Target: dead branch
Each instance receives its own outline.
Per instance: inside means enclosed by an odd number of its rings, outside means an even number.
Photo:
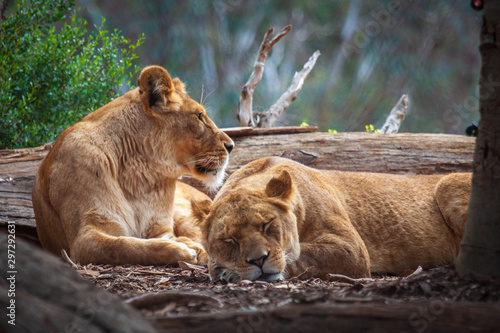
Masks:
[[[393,108],[387,118],[385,122],[380,131],[380,133],[388,133],[393,134],[398,132],[399,128],[407,113],[409,105],[409,100],[407,94],[403,94],[397,104]]]
[[[296,279],[299,279],[306,273],[311,269],[314,267],[307,267],[303,272],[298,275],[292,278]]]
[[[274,32],[274,28],[269,28],[265,35],[263,40],[259,48],[259,52],[256,60],[254,64],[254,68],[246,84],[242,87],[239,105],[239,111],[238,113],[241,126],[249,126],[255,127],[252,113],[253,93],[255,88],[262,78],[265,62],[268,53],[275,44],[292,29],[292,25],[287,25],[281,30],[279,34],[274,37],[269,41],[270,36]]]
[[[300,72],[296,72],[293,79],[291,84],[287,90],[271,107],[268,112],[262,114],[258,127],[272,127],[285,109],[289,107],[292,102],[296,99],[299,92],[302,88],[304,82],[306,78],[315,65],[316,62],[321,53],[317,49],[304,65],[302,70]]]
[[[353,278],[340,274],[327,274],[327,280],[330,282],[334,282],[332,281],[339,282],[343,282],[353,284],[373,282],[375,280],[371,278],[356,278],[358,279]]]

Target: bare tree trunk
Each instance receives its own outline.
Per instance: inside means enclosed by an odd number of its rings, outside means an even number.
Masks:
[[[481,30],[480,51],[482,58],[482,64],[480,80],[480,120],[473,165],[473,179],[466,228],[456,266],[459,273],[463,275],[471,274],[500,277],[500,119],[500,0],[484,0],[483,20]]]

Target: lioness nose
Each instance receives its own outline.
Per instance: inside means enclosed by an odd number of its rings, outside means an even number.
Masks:
[[[232,149],[233,151],[234,145],[235,144],[224,144],[224,145],[226,149],[228,154],[231,153]]]
[[[265,255],[257,259],[254,259],[248,260],[248,263],[253,264],[259,267],[259,268],[263,268],[262,267],[265,261],[268,257],[268,255]]]

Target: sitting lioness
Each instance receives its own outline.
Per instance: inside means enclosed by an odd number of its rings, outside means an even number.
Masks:
[[[328,273],[342,274],[356,278],[370,276],[371,272],[400,274],[409,269],[452,263],[457,256],[464,229],[471,183],[471,174],[412,176],[315,170],[284,158],[262,158],[247,165],[230,176],[215,198],[211,208],[209,201],[193,202],[194,213],[201,222],[203,244],[209,256],[209,272],[212,279],[233,282],[240,280],[272,280],[296,276],[325,278]]]
[[[203,107],[188,96],[181,81],[177,78],[172,80],[167,71],[157,65],[144,68],[138,79],[138,87],[128,92],[87,116],[82,120],[64,131],[41,164],[34,184],[32,196],[38,235],[44,249],[59,255],[64,248],[73,261],[81,263],[136,264],[148,265],[176,263],[182,261],[197,263],[204,253],[203,248],[191,239],[174,235],[173,208],[177,179],[183,174],[191,174],[213,187],[219,186],[223,181],[229,154],[234,144],[228,136],[219,130],[207,115]]]

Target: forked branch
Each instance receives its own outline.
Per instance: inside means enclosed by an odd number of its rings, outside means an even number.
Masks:
[[[255,88],[260,81],[261,80],[267,56],[272,47],[284,36],[292,29],[292,25],[287,25],[275,36],[269,41],[270,38],[275,29],[269,28],[265,35],[263,40],[259,48],[259,52],[256,61],[255,61],[253,70],[248,80],[242,88],[240,98],[238,114],[241,126],[249,126],[255,127],[255,123],[253,119],[252,107],[253,101],[253,93]]]

